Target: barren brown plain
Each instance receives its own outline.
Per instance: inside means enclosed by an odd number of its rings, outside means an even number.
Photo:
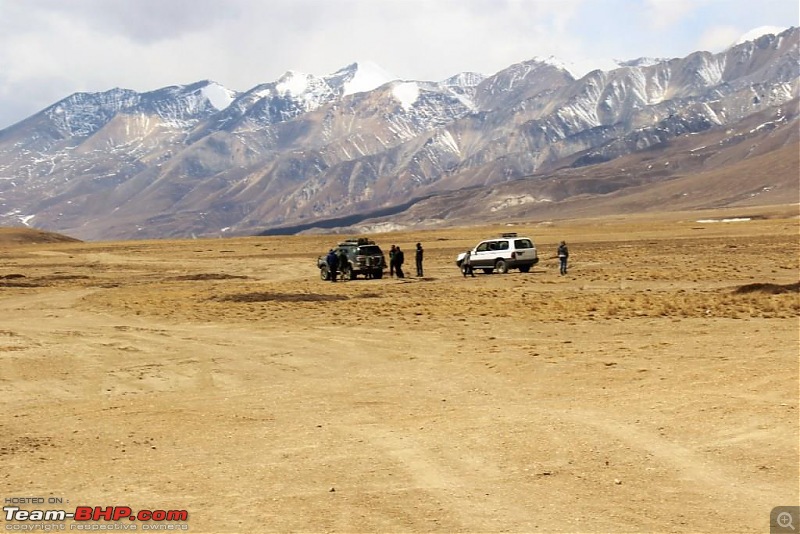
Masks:
[[[406,250],[406,279],[359,280],[333,284],[319,280],[315,259],[343,236],[256,237],[206,240],[0,244],[0,497],[63,497],[66,510],[81,505],[189,511],[185,527],[198,532],[767,532],[772,507],[798,504],[799,223],[795,206],[519,224],[373,235],[385,251],[394,243]],[[454,265],[455,255],[487,237],[511,230],[534,238],[542,261],[530,273],[486,274],[464,279]],[[560,278],[553,252],[562,238],[571,246],[570,274]],[[425,278],[414,278],[413,247],[418,240],[425,246]],[[736,222],[697,222],[755,214],[765,218]],[[21,506],[54,510],[56,504]]]

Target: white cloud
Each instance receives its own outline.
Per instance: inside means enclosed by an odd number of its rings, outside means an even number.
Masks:
[[[651,27],[658,29],[663,29],[674,25],[702,6],[704,0],[645,0],[645,16],[648,23]]]
[[[355,61],[368,60],[406,80],[440,80],[467,69],[490,75],[514,63],[553,55],[566,63],[590,65],[586,59],[612,58],[627,59],[643,55],[674,57],[695,51],[700,38],[704,48],[717,49],[732,27],[744,29],[733,38],[758,25],[798,25],[796,0],[761,0],[758,9],[748,0],[171,0],[0,0],[0,129],[78,91],[104,91],[118,86],[143,92],[209,78],[239,92],[276,79],[289,69],[323,76]]]
[[[742,31],[732,26],[717,26],[706,29],[698,40],[698,45],[700,49],[714,52],[718,52],[724,50],[730,46],[742,35]]]

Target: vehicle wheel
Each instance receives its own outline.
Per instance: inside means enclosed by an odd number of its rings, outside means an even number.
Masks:
[[[524,265],[526,266],[520,266],[519,268],[520,272],[524,273],[528,273],[530,270],[530,266],[528,265]]]
[[[377,270],[373,272],[373,278],[377,279],[381,279],[383,275],[383,271],[381,270]]]
[[[508,266],[507,264],[504,260],[500,259],[496,261],[495,268],[499,274],[504,274],[508,272]]]
[[[490,268],[483,268],[482,271],[486,274],[490,274],[492,273],[494,269]]]
[[[330,279],[330,275],[329,270],[327,266],[322,266],[320,269],[320,279],[326,281]]]

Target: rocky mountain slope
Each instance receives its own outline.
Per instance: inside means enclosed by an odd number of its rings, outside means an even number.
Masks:
[[[250,234],[268,229],[299,230],[318,225],[378,230],[392,225],[447,224],[464,219],[529,216],[548,204],[568,206],[581,201],[589,211],[600,209],[611,195],[637,188],[658,188],[676,179],[761,160],[757,168],[774,166],[780,187],[716,179],[716,188],[731,195],[717,195],[715,202],[737,201],[755,187],[774,187],[761,200],[796,203],[798,75],[800,30],[793,28],[778,35],[765,35],[716,54],[697,52],[684,58],[627,62],[615,71],[595,71],[577,79],[554,61],[535,59],[517,64],[488,77],[468,72],[441,82],[399,81],[372,65],[354,64],[324,78],[290,71],[277,80],[238,94],[210,81],[140,93],[117,88],[100,94],[75,94],[0,133],[0,224],[25,224],[89,239]],[[746,143],[761,147],[750,152],[728,148]]]
[[[797,114],[798,101],[794,100],[785,107],[760,113],[727,128],[680,136],[647,150],[632,153],[607,162],[587,166],[573,165],[581,156],[564,160],[565,166],[543,176],[532,176],[488,186],[443,193],[421,199],[390,215],[379,214],[353,219],[318,221],[315,228],[297,227],[290,231],[334,231],[348,233],[376,232],[445,225],[467,225],[479,223],[533,221],[546,222],[562,219],[645,213],[668,210],[675,211],[721,208],[732,208],[744,217],[759,216],[758,206],[791,204],[795,213],[800,199],[800,133]],[[273,230],[265,233],[284,233]]]

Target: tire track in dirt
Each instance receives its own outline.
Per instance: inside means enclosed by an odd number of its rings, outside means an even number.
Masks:
[[[743,473],[735,473],[729,468],[718,464],[710,457],[661,436],[608,416],[599,411],[576,408],[567,410],[548,408],[549,414],[576,423],[580,428],[589,429],[613,440],[618,440],[652,457],[659,463],[666,466],[674,484],[684,486],[705,495],[718,505],[710,504],[710,508],[714,508],[728,517],[742,515],[742,525],[746,523],[746,517],[752,516],[752,510],[760,508],[765,518],[769,516],[769,510],[776,505],[775,484],[766,484],[750,479],[741,477]],[[787,487],[784,494],[790,494],[793,488]]]
[[[516,528],[532,528],[530,509],[521,507],[496,490],[492,483],[503,474],[483,457],[466,455],[448,447],[424,442],[421,438],[381,424],[349,425],[349,430],[355,435],[359,436],[375,451],[380,451],[381,461],[389,465],[391,470],[397,473],[397,483],[390,491],[404,491],[426,495],[437,509],[437,526],[441,528],[463,529],[470,528],[497,529],[499,516],[503,518],[501,523]],[[481,502],[480,506],[469,508],[468,502]]]

